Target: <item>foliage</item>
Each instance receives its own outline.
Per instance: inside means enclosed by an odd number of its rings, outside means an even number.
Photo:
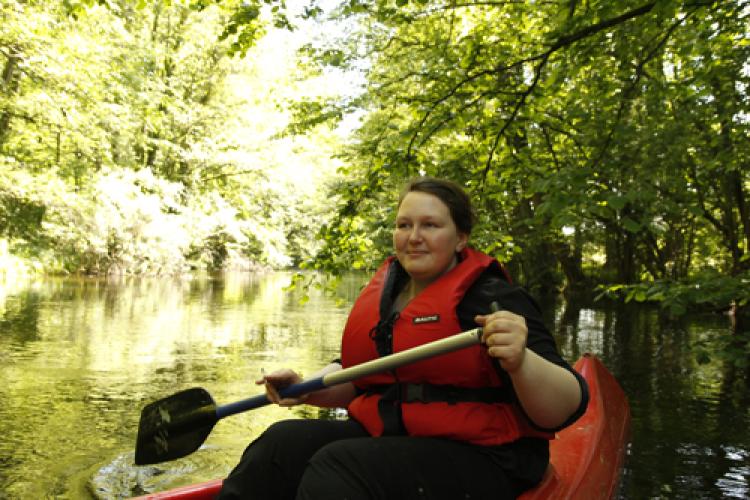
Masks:
[[[320,233],[327,245],[312,265],[324,270],[375,264],[387,250],[388,240],[380,237],[377,229],[388,222],[396,188],[402,180],[420,173],[450,177],[469,188],[481,218],[473,238],[475,245],[505,259],[520,281],[540,292],[561,287],[591,291],[595,283],[629,286],[641,282],[691,285],[706,279],[705,268],[725,279],[708,280],[727,291],[714,297],[717,301],[742,300],[750,237],[748,146],[748,22],[748,1],[716,2],[573,2],[559,3],[412,1],[401,2],[346,0],[332,15],[352,24],[344,39],[327,40],[305,49],[323,65],[365,71],[367,86],[364,92],[334,104],[327,100],[301,104],[306,112],[295,127],[360,110],[365,118],[347,152],[347,182],[337,189],[338,216]]]
[[[270,8],[251,17],[249,2],[128,2],[83,0],[76,2],[4,2],[0,8],[0,62],[3,66],[0,99],[0,235],[11,254],[33,259],[49,271],[84,272],[172,273],[192,267],[239,268],[292,265],[314,253],[313,230],[326,211],[315,189],[335,170],[337,163],[329,158],[338,137],[324,125],[299,138],[282,136],[290,114],[282,88],[304,87],[308,76],[297,69],[293,56],[294,45],[268,25],[285,25],[279,2],[261,2]]]
[[[740,275],[732,277],[712,271],[707,271],[688,280],[677,282],[667,280],[641,283],[633,285],[613,285],[600,287],[600,298],[605,296],[620,298],[626,302],[656,302],[669,311],[672,316],[683,316],[691,306],[700,306],[705,309],[714,310],[724,309],[729,305],[736,307],[739,312],[745,309],[750,301],[750,272],[746,272]]]
[[[315,2],[290,5],[278,0],[223,0],[130,2],[71,0],[62,3],[6,2],[1,6],[0,48],[3,65],[0,99],[0,152],[14,173],[0,177],[0,232],[14,252],[39,253],[60,245],[72,259],[65,269],[111,267],[118,258],[129,269],[178,263],[174,248],[185,262],[221,265],[240,257],[277,266],[298,264],[332,273],[374,267],[389,251],[393,201],[403,180],[422,173],[453,178],[471,191],[479,218],[473,245],[506,261],[516,279],[536,291],[591,290],[599,283],[619,291],[644,290],[668,304],[696,303],[703,299],[687,292],[696,284],[713,291],[711,304],[743,303],[750,245],[748,147],[748,1],[680,1],[555,3],[347,0],[330,10]],[[140,218],[175,221],[191,212],[222,220],[166,244],[151,233],[159,259],[136,244],[145,233],[132,224]],[[308,18],[331,21],[319,38],[303,47],[291,73],[279,58],[276,25],[285,32],[308,29]],[[329,176],[338,165],[341,175],[323,200],[307,187],[321,168]],[[337,162],[328,160],[338,151],[334,125],[357,123],[355,133]],[[94,223],[98,209],[121,222],[110,235]],[[36,184],[22,193],[15,183],[24,176]],[[347,91],[333,88],[331,74],[350,84]],[[151,195],[173,200],[155,210]],[[281,173],[295,168],[303,172],[290,180]],[[65,216],[81,223],[66,229]],[[113,185],[122,197],[111,197]]]

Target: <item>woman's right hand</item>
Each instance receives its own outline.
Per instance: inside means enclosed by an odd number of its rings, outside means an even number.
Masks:
[[[262,377],[256,381],[256,385],[265,385],[267,398],[273,403],[285,407],[290,407],[304,403],[308,399],[308,394],[293,398],[281,398],[278,391],[291,385],[299,383],[303,380],[302,376],[290,369],[281,369],[268,374],[263,373]]]

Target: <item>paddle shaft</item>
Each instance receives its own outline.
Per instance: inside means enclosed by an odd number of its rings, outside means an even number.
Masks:
[[[329,373],[317,378],[303,381],[280,390],[279,395],[283,398],[297,397],[321,389],[353,381],[369,375],[390,370],[439,355],[459,350],[477,344],[481,342],[482,328],[476,328],[435,341],[344,369]],[[264,393],[256,396],[215,408],[217,420],[242,412],[264,406],[271,403]]]

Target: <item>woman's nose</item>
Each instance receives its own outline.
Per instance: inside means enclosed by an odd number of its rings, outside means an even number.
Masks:
[[[421,231],[419,227],[420,226],[414,225],[409,235],[409,240],[412,241],[417,241],[421,240]]]

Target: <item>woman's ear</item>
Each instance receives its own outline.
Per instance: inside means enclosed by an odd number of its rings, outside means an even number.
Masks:
[[[456,246],[456,250],[455,250],[457,253],[462,251],[466,246],[468,242],[468,236],[466,233],[460,232],[459,231],[458,236],[459,236],[457,245]]]

